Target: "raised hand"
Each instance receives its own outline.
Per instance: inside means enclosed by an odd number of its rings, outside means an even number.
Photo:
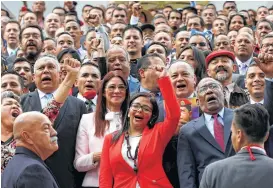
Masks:
[[[168,74],[166,68],[162,66],[157,65],[153,67],[155,68],[154,69],[159,77],[159,78],[163,77],[168,76]]]
[[[77,60],[73,58],[66,58],[65,60],[64,58],[63,69],[67,72],[67,76],[77,76],[80,69],[81,63]]]
[[[132,14],[136,17],[140,17],[140,16],[142,9],[142,5],[141,7],[140,3],[134,3],[132,6]]]
[[[259,58],[254,57],[254,60],[262,71],[264,72],[267,78],[273,78],[273,56],[272,54],[268,54],[261,52],[258,57]]]

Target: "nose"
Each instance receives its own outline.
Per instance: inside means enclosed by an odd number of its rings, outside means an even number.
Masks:
[[[57,132],[56,131],[51,125],[50,128],[51,126],[50,131],[50,135],[51,137],[56,136],[57,136]]]
[[[25,75],[25,72],[22,68],[19,72],[20,75]]]

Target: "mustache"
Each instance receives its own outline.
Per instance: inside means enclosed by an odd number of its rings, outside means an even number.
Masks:
[[[50,139],[51,142],[57,142],[58,141],[58,137],[56,136],[52,136]]]
[[[36,46],[37,48],[37,45],[32,41],[31,41],[27,43],[27,46]]]
[[[215,71],[216,71],[216,73],[220,72],[221,71],[226,71],[227,73],[227,69],[225,67],[221,66],[219,67],[217,67]]]

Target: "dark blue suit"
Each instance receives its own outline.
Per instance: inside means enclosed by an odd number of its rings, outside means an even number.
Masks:
[[[223,152],[213,136],[212,135],[205,124],[205,119],[204,114],[198,118],[191,121],[185,125],[180,129],[177,152],[178,152],[177,157],[178,175],[179,177],[180,187],[187,188],[198,188],[201,180],[202,175],[206,166],[216,161],[223,159],[228,156],[232,150],[232,146],[230,137],[231,129],[231,125],[233,117],[233,110],[226,108],[224,110],[224,134],[225,148],[225,152]]]
[[[4,188],[24,188],[22,187],[29,188],[59,188],[59,187],[55,179],[50,170],[42,160],[40,157],[30,150],[26,148],[22,147],[17,147],[14,157],[10,161],[5,169],[2,174],[1,181],[1,187]]]

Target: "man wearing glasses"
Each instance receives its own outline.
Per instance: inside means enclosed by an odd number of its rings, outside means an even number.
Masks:
[[[230,154],[232,147],[230,140],[230,132],[233,115],[233,111],[224,107],[224,96],[222,84],[212,78],[204,78],[199,83],[196,89],[200,107],[203,112],[203,115],[196,119],[191,121],[183,126],[180,130],[178,141],[178,146],[177,150],[178,152],[177,159],[178,173],[180,184],[180,186],[186,188],[199,187],[203,172],[206,166],[216,161],[223,159]]]

